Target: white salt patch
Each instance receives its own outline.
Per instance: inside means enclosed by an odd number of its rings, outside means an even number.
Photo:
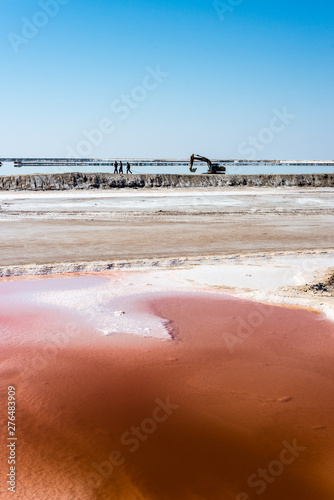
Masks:
[[[248,258],[238,262],[234,260],[221,263],[205,264],[198,266],[194,266],[190,269],[180,269],[178,273],[178,279],[191,281],[195,284],[203,285],[224,287],[245,290],[269,290],[278,288],[284,286],[298,286],[314,280],[316,275],[326,272],[329,268],[334,266],[334,260],[333,255],[308,255],[304,256],[296,255],[283,255],[281,256],[268,256],[256,258]]]
[[[133,334],[145,337],[154,337],[164,339],[170,339],[170,336],[165,326],[165,321],[147,312],[139,312],[135,310],[134,303],[136,299],[134,295],[115,300],[120,293],[120,287],[118,287],[118,295],[115,287],[110,279],[110,283],[104,283],[95,287],[83,288],[75,290],[51,291],[44,293],[35,294],[34,298],[37,302],[68,309],[80,313],[83,317],[92,322],[96,328],[106,335],[110,335],[116,333],[124,333]],[[123,309],[118,309],[121,300]],[[64,286],[66,286],[66,280],[64,280]]]
[[[293,295],[289,298],[280,287],[292,287],[312,283],[334,266],[334,253],[313,254],[300,254],[264,255],[253,257],[238,257],[211,264],[206,261],[198,265],[189,265],[185,267],[162,269],[123,269],[109,278],[105,275],[103,282],[95,286],[82,287],[84,282],[80,281],[80,288],[73,289],[73,280],[71,279],[71,289],[66,290],[66,280],[64,280],[64,290],[56,290],[39,293],[34,296],[35,301],[76,311],[89,320],[98,329],[105,334],[122,333],[134,334],[146,337],[155,337],[165,339],[171,339],[164,320],[146,312],[141,312],[136,305],[137,298],[142,299],[144,291],[149,299],[155,294],[189,292],[223,293],[227,291],[244,298],[280,304],[288,303],[315,308],[325,313],[329,319],[334,319],[334,308],[332,299],[318,297]]]

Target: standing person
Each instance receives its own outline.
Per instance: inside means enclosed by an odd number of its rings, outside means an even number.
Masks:
[[[118,164],[116,160],[115,159],[114,166],[114,174],[117,174],[118,172]]]
[[[123,165],[122,161],[120,161],[119,172],[121,174],[123,174]]]
[[[127,172],[125,173],[129,174],[132,174],[131,169],[129,162],[128,161],[126,165],[127,167]]]

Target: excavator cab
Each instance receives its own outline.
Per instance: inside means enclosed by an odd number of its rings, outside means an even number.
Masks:
[[[209,165],[208,173],[217,174],[221,173],[225,173],[226,171],[226,167],[221,166],[217,163],[212,163],[210,167]]]

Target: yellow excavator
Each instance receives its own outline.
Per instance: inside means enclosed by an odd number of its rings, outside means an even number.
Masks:
[[[191,171],[193,173],[197,171],[197,168],[193,168],[194,161],[198,161],[207,163],[208,167],[207,173],[214,174],[224,174],[226,171],[226,167],[221,166],[217,163],[212,163],[208,158],[198,155],[196,155],[192,154],[190,158],[190,173]]]

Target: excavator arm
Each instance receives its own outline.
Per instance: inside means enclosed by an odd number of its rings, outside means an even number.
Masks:
[[[207,158],[199,155],[196,155],[192,154],[190,158],[190,171],[192,172],[196,172],[197,168],[194,169],[193,166],[195,160],[197,161],[206,162],[206,164],[207,162],[209,169],[211,165],[211,161]]]

